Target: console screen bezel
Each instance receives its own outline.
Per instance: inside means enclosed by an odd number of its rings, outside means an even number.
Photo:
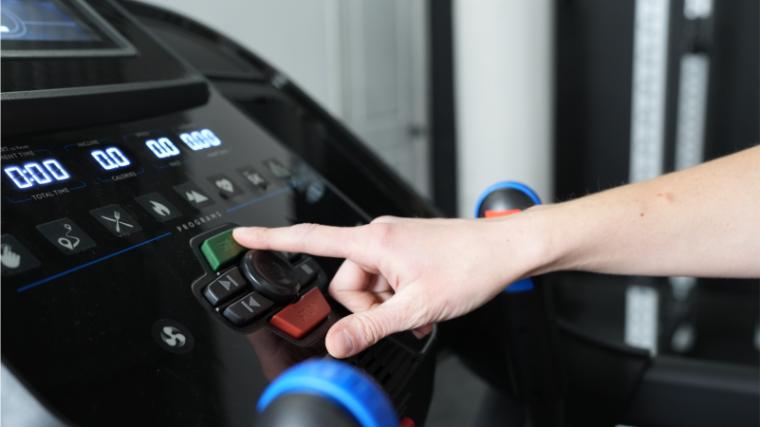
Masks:
[[[72,19],[92,32],[96,36],[91,40],[78,40],[74,41],[58,40],[36,40],[10,39],[2,40],[2,56],[9,58],[49,58],[72,57],[100,57],[129,56],[136,55],[137,51],[133,45],[115,29],[89,5],[84,0],[53,0],[63,6],[66,12],[72,14]]]

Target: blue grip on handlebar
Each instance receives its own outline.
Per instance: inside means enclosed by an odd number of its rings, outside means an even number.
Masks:
[[[392,405],[384,391],[369,377],[355,368],[343,362],[327,359],[311,359],[293,366],[282,374],[270,384],[261,396],[257,405],[257,410],[261,412],[265,410],[267,406],[279,397],[289,394],[299,394],[303,393],[321,396],[338,404],[356,419],[361,427],[394,427],[398,425],[398,420]]]

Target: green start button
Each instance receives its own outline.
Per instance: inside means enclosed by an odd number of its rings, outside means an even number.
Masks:
[[[222,267],[228,264],[246,250],[238,244],[233,238],[232,234],[233,230],[230,229],[219,233],[205,240],[201,246],[201,251],[212,270],[217,271]]]

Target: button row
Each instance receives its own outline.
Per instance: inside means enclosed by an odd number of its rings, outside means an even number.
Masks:
[[[93,248],[97,245],[80,227],[68,218],[63,217],[37,226],[38,231],[61,252],[67,255],[76,254]],[[0,263],[3,275],[7,276],[30,270],[40,265],[39,260],[11,234],[4,234],[0,246]],[[110,232],[118,237],[124,237],[140,231],[141,227],[133,217],[119,205],[112,204],[90,211],[96,220]],[[157,221],[163,223],[181,217],[181,212],[161,194],[153,192],[135,198],[136,202]],[[201,208],[214,204],[212,198],[199,187],[190,181],[173,187],[175,191],[193,207]],[[229,178],[224,174],[216,174],[209,177],[208,181],[218,190],[221,197],[227,199],[243,194],[242,190]],[[270,182],[252,166],[246,166],[236,170],[255,191],[263,192],[269,188]],[[288,179],[291,175],[290,170],[276,159],[271,159],[263,162],[272,175],[279,179]],[[221,266],[222,262],[212,269],[216,270]],[[240,252],[226,255],[238,256]],[[221,253],[216,255],[223,262]],[[237,251],[243,251],[238,246]]]

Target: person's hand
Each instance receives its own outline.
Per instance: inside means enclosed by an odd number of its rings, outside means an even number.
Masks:
[[[524,213],[511,218],[484,220],[379,218],[368,225],[346,228],[304,224],[272,229],[254,227],[234,229],[234,238],[243,246],[256,249],[298,252],[346,259],[332,280],[329,290],[332,297],[355,313],[337,322],[328,332],[325,345],[332,356],[342,358],[356,354],[386,336],[399,331],[414,329],[418,336],[429,332],[433,323],[457,317],[473,310],[491,299],[508,284],[531,273],[538,265],[542,249],[530,232],[530,213]]]

